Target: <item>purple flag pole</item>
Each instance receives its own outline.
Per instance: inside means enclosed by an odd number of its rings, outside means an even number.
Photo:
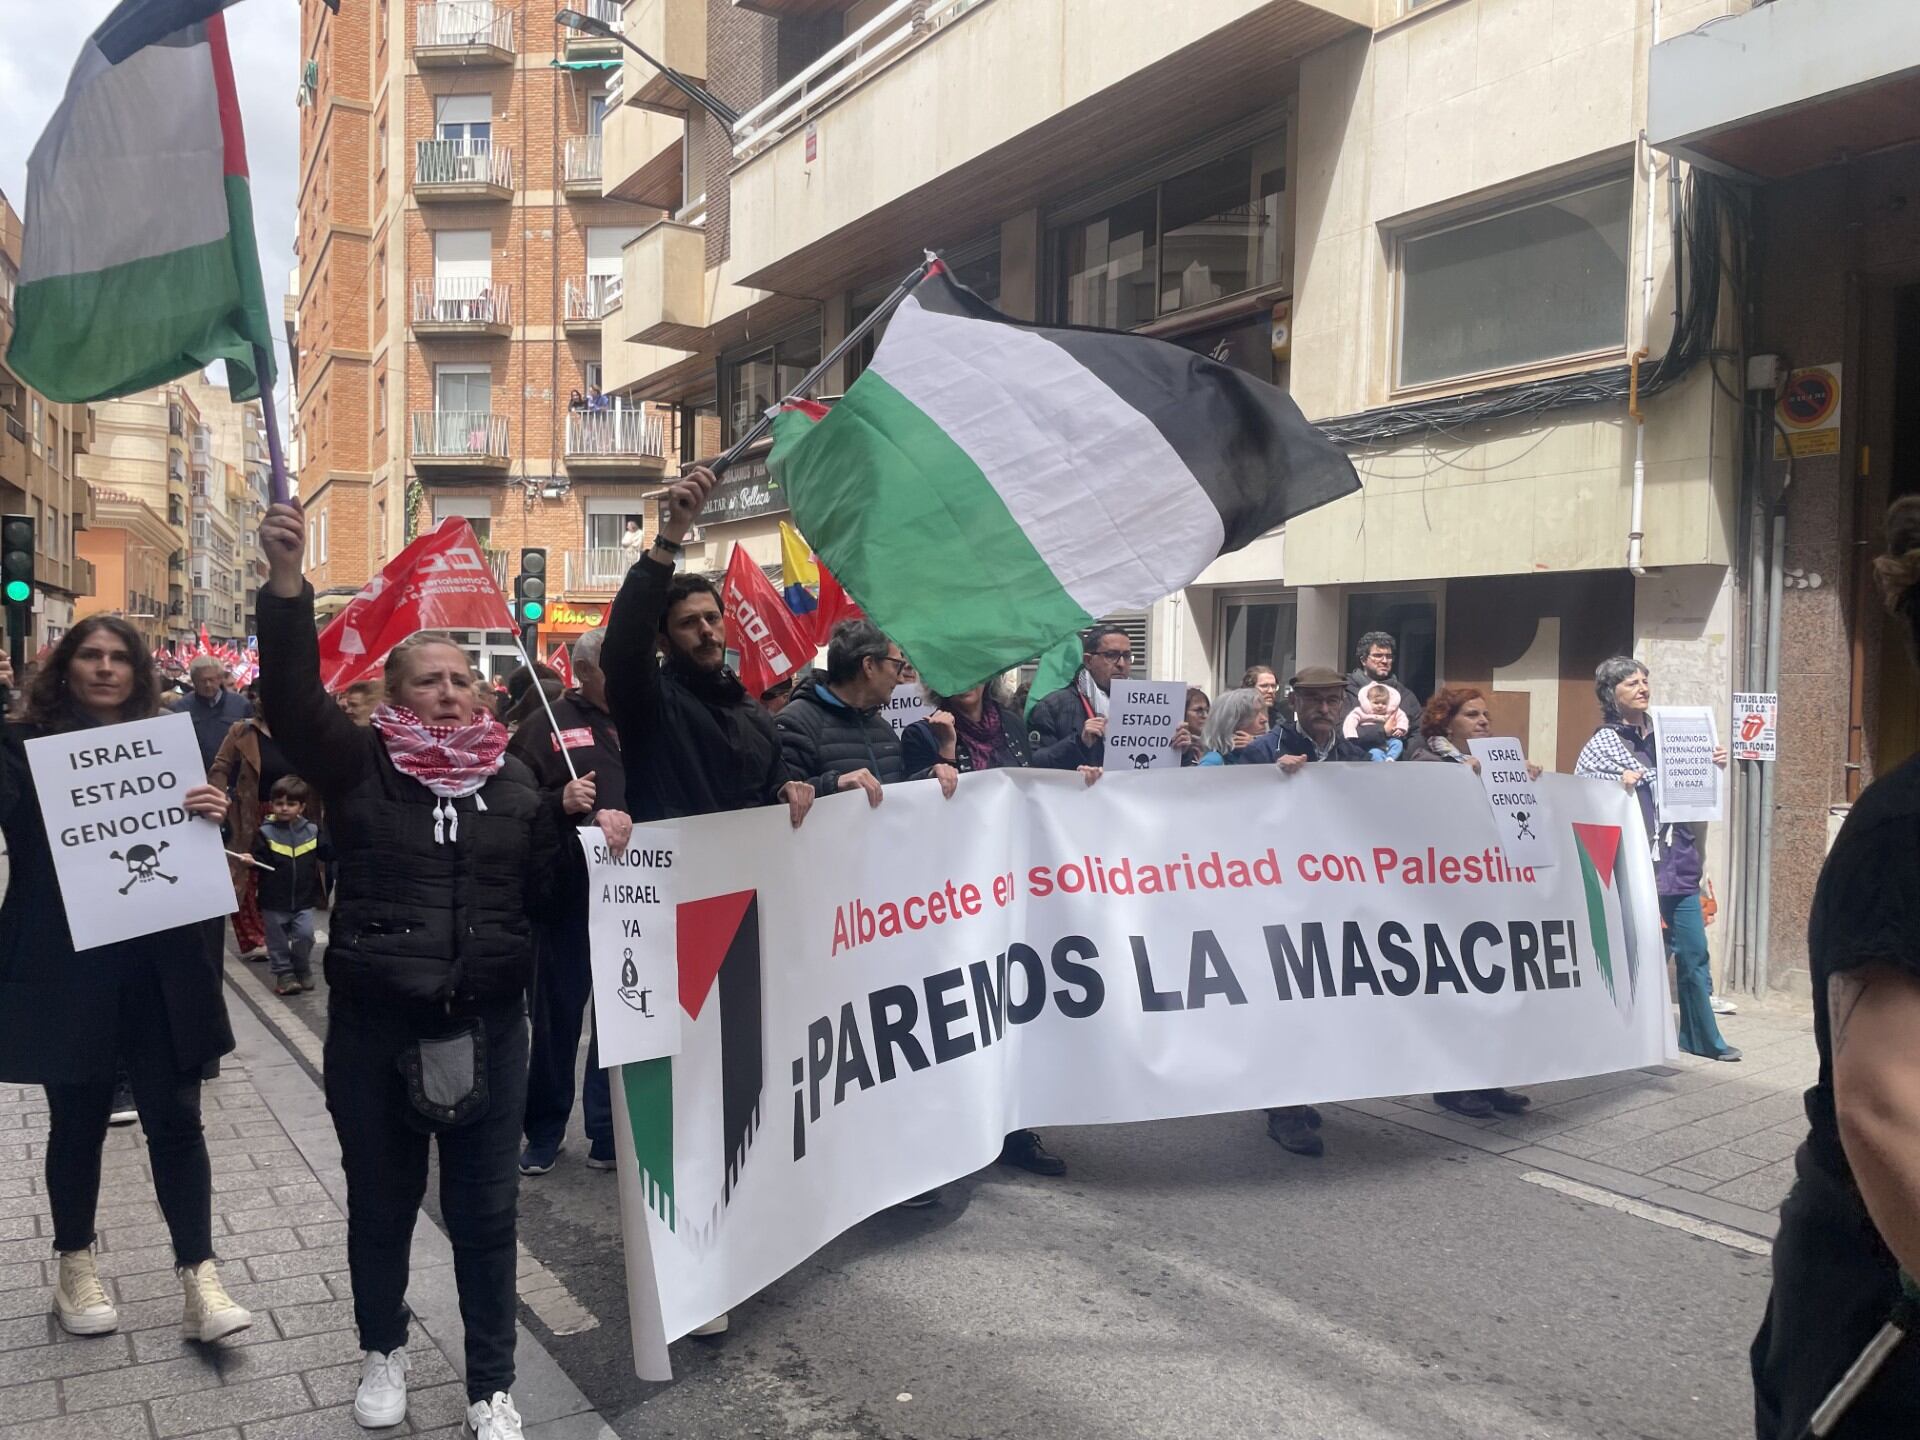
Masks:
[[[271,382],[260,385],[260,397],[271,473],[270,497],[273,504],[286,504],[292,499],[272,393]],[[257,343],[254,347],[256,374],[264,380],[273,374],[272,356]],[[292,396],[290,379],[289,397],[291,406]]]

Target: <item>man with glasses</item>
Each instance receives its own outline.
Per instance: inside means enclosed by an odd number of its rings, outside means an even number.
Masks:
[[[788,779],[809,784],[819,796],[856,789],[865,793],[871,806],[880,805],[883,785],[932,776],[950,798],[959,777],[953,766],[940,763],[910,775],[903,764],[899,737],[879,711],[910,672],[909,662],[879,629],[866,620],[848,620],[836,626],[828,644],[825,677],[799,688],[777,716],[777,728]]]
[[[1133,655],[1130,637],[1122,627],[1106,624],[1095,626],[1083,636],[1083,662],[1072,683],[1039,700],[1030,714],[1032,765],[1037,768],[1071,769],[1102,766],[1110,687],[1113,680],[1130,678]],[[1184,750],[1191,740],[1183,723],[1172,742],[1177,750]]]

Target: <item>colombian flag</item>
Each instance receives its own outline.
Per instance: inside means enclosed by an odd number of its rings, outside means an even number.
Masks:
[[[789,522],[782,520],[779,525],[781,543],[784,599],[789,612],[798,617],[811,614],[818,608],[815,592],[820,584],[820,575],[809,546]]]

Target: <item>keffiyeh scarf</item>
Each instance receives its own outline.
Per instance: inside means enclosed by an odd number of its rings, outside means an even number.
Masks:
[[[407,707],[382,704],[373,711],[372,724],[382,737],[395,768],[446,800],[474,794],[501,769],[509,735],[497,719],[483,712],[466,726],[430,725]]]

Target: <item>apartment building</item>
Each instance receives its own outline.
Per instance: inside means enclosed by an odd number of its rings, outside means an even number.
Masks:
[[[27,649],[29,654],[63,636],[76,617],[76,604],[95,593],[94,565],[78,548],[93,519],[90,491],[78,468],[93,443],[93,431],[86,406],[56,405],[28,387],[6,367],[3,358],[14,327],[13,297],[18,275],[22,233],[21,220],[4,194],[0,194],[0,513],[29,515],[35,522],[35,597]]]
[[[237,640],[253,633],[254,602],[267,573],[257,542],[258,528],[271,495],[271,471],[260,402],[233,402],[224,386],[194,374],[180,381],[198,409],[206,439],[195,443],[195,456],[210,459],[203,495],[199,472],[194,475],[193,510],[196,526],[204,514],[209,532],[232,530],[230,555],[221,544],[210,553],[194,545],[195,576],[201,572],[200,560],[206,557],[210,586],[204,608],[223,628],[208,633]]]
[[[641,519],[677,447],[673,413],[638,403],[603,404],[602,317],[618,301],[623,247],[661,211],[625,194],[602,193],[609,84],[620,74],[620,45],[558,28],[556,0],[507,5],[484,0],[345,0],[336,15],[322,0],[304,0],[295,438],[310,539],[308,572],[326,607],[336,608],[421,529],[455,515],[472,523],[503,579],[522,545],[548,548],[559,637],[598,621],[618,579],[618,538],[628,517]],[[515,663],[507,636],[463,636],[489,671]],[[622,18],[612,0],[588,0],[578,8],[613,22]]]
[[[610,391],[678,409],[683,460],[727,446],[874,308],[928,247],[942,252],[963,280],[1015,318],[1131,329],[1199,349],[1280,385],[1352,451],[1364,488],[1225,559],[1145,614],[1122,616],[1154,674],[1225,689],[1251,665],[1351,664],[1354,641],[1375,628],[1393,632],[1411,685],[1476,684],[1541,763],[1568,770],[1597,719],[1591,674],[1603,657],[1630,650],[1650,663],[1663,701],[1713,705],[1724,727],[1744,625],[1747,400],[1732,269],[1747,249],[1740,184],[1645,145],[1652,46],[1749,9],[1748,0],[1221,0],[1174,6],[1119,0],[627,0],[625,30],[661,62],[703,82],[741,116],[723,125],[630,55],[605,127],[606,188],[668,212],[623,248],[621,301],[601,322]],[[718,570],[735,542],[772,566],[783,499],[752,451],[725,479],[688,563]],[[1746,856],[1731,824],[1707,834],[1709,873],[1723,898]],[[834,367],[820,390],[842,391],[871,355],[871,338]]]
[[[82,551],[98,565],[107,565],[115,554],[124,557],[115,571],[123,577],[148,573],[144,564],[127,565],[124,556],[143,554],[142,547],[165,548],[164,585],[124,580],[120,592],[99,594],[89,613],[112,612],[135,618],[152,640],[175,645],[198,633],[191,616],[191,582],[188,563],[196,438],[202,431],[197,403],[184,384],[178,382],[89,406],[95,439],[78,463],[80,472],[98,494],[109,497],[102,533],[125,521],[120,534],[89,533]],[[143,517],[133,523],[142,510],[163,523],[167,538],[163,541]],[[198,441],[202,471],[210,457],[210,437]]]

